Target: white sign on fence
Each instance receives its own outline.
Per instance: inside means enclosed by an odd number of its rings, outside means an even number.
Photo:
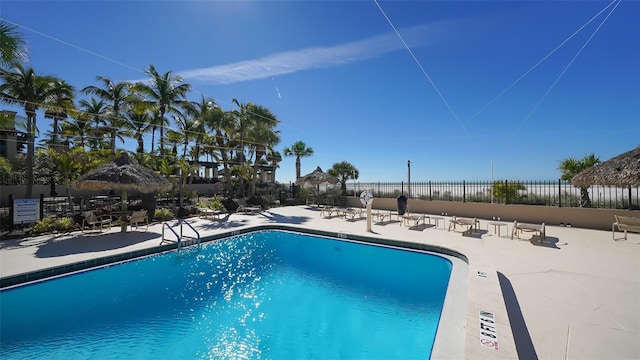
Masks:
[[[34,223],[40,220],[40,199],[13,199],[13,223],[16,224]]]

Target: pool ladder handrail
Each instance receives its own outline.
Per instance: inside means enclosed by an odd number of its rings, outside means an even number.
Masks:
[[[165,226],[175,235],[177,239],[177,244],[178,250],[180,252],[182,239],[186,236],[183,235],[183,223],[186,223],[188,227],[192,229],[195,232],[197,241],[198,247],[200,247],[200,235],[198,231],[194,229],[192,225],[188,221],[184,220],[179,220],[180,228],[180,234],[178,234],[172,226],[166,222],[163,223],[162,232],[162,239],[161,244],[165,242]],[[188,238],[193,238],[195,237],[188,236]]]
[[[197,239],[197,244],[199,248],[200,246],[200,235],[198,231],[186,220],[181,220],[180,223],[180,234],[181,238],[187,237],[193,239],[194,239],[194,237],[186,236],[183,235],[183,224],[186,224],[196,235],[195,239]]]

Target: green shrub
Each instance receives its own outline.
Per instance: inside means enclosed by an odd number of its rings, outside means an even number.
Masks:
[[[209,202],[208,207],[213,210],[225,211],[226,210],[224,205],[221,199],[217,197],[213,197]]]
[[[154,219],[160,221],[165,221],[170,220],[175,218],[175,214],[170,210],[165,208],[160,208],[155,210]]]
[[[34,234],[44,233],[48,232],[57,231],[59,232],[75,230],[77,226],[73,218],[67,217],[57,219],[50,217],[46,217],[41,220],[37,222],[31,227],[27,229],[27,232]]]

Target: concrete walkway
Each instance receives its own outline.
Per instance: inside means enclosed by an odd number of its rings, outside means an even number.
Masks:
[[[193,218],[189,221],[203,237],[227,233],[256,226],[277,224],[359,236],[415,242],[445,247],[463,254],[469,259],[464,358],[472,359],[640,359],[640,234],[628,234],[628,240],[612,240],[611,232],[563,227],[547,227],[547,238],[542,244],[510,238],[511,224],[497,236],[486,220],[480,222],[479,230],[469,236],[447,230],[449,217],[436,228],[431,224],[407,227],[394,220],[372,224],[372,232],[366,232],[366,219],[323,218],[319,209],[303,206],[275,208],[255,215],[231,214],[219,220]],[[93,259],[157,247],[161,242],[162,224],[152,224],[147,231],[136,231],[123,234],[115,227],[109,231],[84,234],[79,232],[0,241],[0,276],[6,277]],[[491,311],[497,323],[498,350],[482,345],[480,331],[480,311]]]

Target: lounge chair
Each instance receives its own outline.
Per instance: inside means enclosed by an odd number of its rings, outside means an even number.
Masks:
[[[241,199],[237,199],[235,200],[238,205],[239,205],[235,213],[251,214],[260,213],[263,209],[259,206],[251,206],[247,204],[245,199],[243,198]]]
[[[612,225],[612,235],[614,240],[616,240],[615,235],[615,228],[617,227],[619,231],[624,232],[624,239],[627,240],[627,231],[636,232],[640,232],[640,217],[620,216],[614,214],[616,221]]]
[[[199,207],[198,210],[199,216],[202,218],[214,217],[219,220],[221,213],[222,215],[222,211],[209,208],[205,207]]]
[[[145,231],[147,231],[148,230],[149,222],[146,209],[142,209],[144,210],[133,211],[131,215],[127,218],[127,224],[131,227],[131,231],[133,231],[133,227],[134,227],[138,228],[140,223],[146,223],[146,227]]]
[[[388,217],[390,221],[391,219],[391,211],[388,210],[386,211],[375,209],[373,210],[372,211],[372,218],[376,220],[378,222],[384,222],[385,218]]]
[[[469,234],[469,235],[473,232],[474,228],[477,228],[479,221],[477,218],[469,219],[471,218],[458,218],[455,216],[453,216],[449,224],[449,230],[450,232],[453,227],[454,232],[457,226],[464,226],[468,227],[461,233],[465,234]]]
[[[543,242],[546,236],[545,231],[545,223],[539,224],[535,224],[519,223],[515,221],[512,229],[511,240],[514,236],[514,233],[519,240],[520,238],[520,233],[525,232],[530,232],[535,234],[536,232],[539,236],[540,240],[539,242]]]
[[[424,224],[426,219],[428,216],[424,214],[419,214],[415,213],[413,214],[409,213],[405,213],[402,217],[403,221],[399,224],[402,225],[403,223],[408,226],[409,226],[412,221],[415,224],[412,226],[418,226],[422,220],[423,224]]]
[[[86,211],[82,212],[83,218],[81,229],[83,233],[87,227],[93,228],[98,228],[102,233],[102,229],[109,227],[110,230],[112,221],[110,216],[97,216],[93,210],[89,210],[91,211]]]
[[[340,208],[338,207],[328,206],[324,206],[326,207],[322,207],[320,215],[321,217],[328,216],[328,217],[332,217],[334,213],[337,215],[341,214],[340,213]]]
[[[359,218],[366,217],[366,209],[354,208],[347,208],[342,210],[342,214],[341,214],[345,219],[349,218],[353,220],[356,216]]]

